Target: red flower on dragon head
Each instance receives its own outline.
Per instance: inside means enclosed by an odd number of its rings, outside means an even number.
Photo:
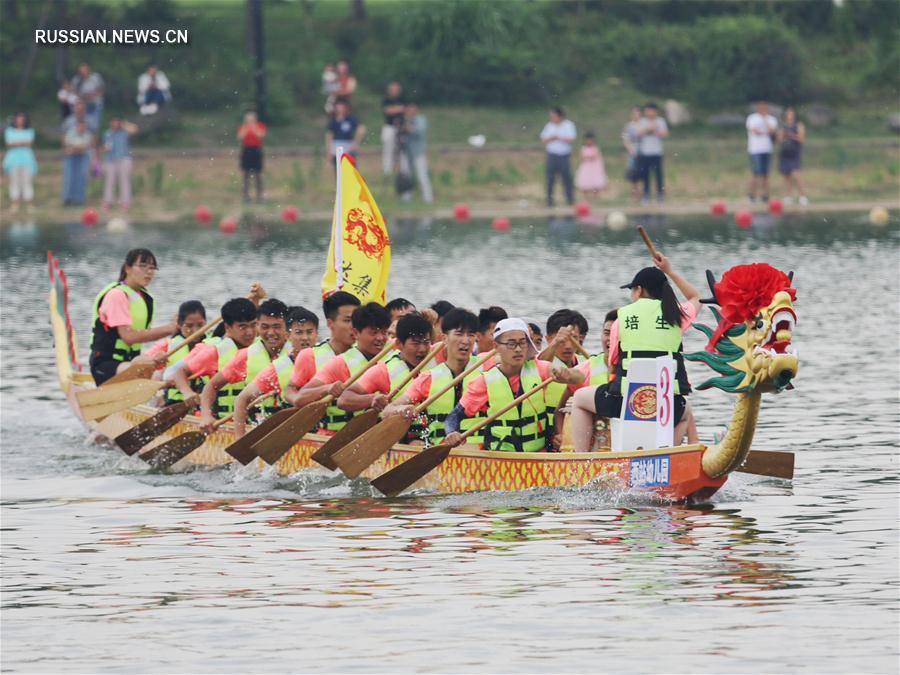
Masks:
[[[766,263],[752,263],[733,267],[724,273],[721,279],[715,283],[713,289],[715,301],[720,307],[721,319],[707,346],[707,351],[714,351],[717,341],[733,326],[750,320],[762,309],[770,304],[777,293],[783,291],[788,293],[792,301],[796,299],[796,289],[792,287],[792,280],[788,275]]]

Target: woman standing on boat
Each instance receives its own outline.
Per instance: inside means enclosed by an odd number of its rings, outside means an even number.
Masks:
[[[682,354],[682,336],[694,320],[700,307],[698,290],[672,269],[672,265],[665,256],[657,252],[654,256],[655,267],[648,267],[639,271],[630,283],[621,287],[630,289],[631,303],[618,309],[617,320],[613,323],[610,334],[609,355],[610,370],[615,372],[615,380],[604,385],[579,389],[574,395],[571,417],[573,440],[577,452],[591,451],[595,416],[611,418],[620,416],[623,399],[623,392],[627,393],[627,372],[631,358],[653,358],[664,355],[672,356],[677,365],[675,390],[674,441],[678,446],[686,432],[690,443],[698,442],[695,425],[685,397],[690,391]],[[669,282],[669,277],[686,298],[686,302],[679,303]]]
[[[93,304],[93,331],[91,345],[90,370],[98,386],[112,377],[140,355],[142,343],[159,339],[172,334],[178,329],[177,322],[173,321],[157,328],[150,328],[154,311],[153,297],[145,289],[153,280],[157,267],[157,261],[153,253],[147,249],[140,248],[129,251],[121,268],[118,281],[107,285],[97,296]]]

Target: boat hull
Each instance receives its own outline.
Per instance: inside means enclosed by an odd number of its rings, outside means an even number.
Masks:
[[[702,471],[701,461],[705,446],[699,444],[642,451],[581,453],[513,453],[485,451],[473,446],[456,447],[444,462],[411,487],[443,493],[457,493],[486,490],[510,491],[544,487],[582,487],[594,481],[609,481],[627,489],[647,491],[672,501],[697,501],[708,498],[725,482],[727,477],[711,479]],[[234,460],[224,451],[234,440],[233,428],[227,423],[209,436],[205,443],[172,467],[172,471],[184,471],[193,467],[226,465]],[[311,468],[326,470],[311,459],[312,455],[329,437],[312,432],[293,445],[274,465],[279,474],[288,475]],[[139,405],[111,415],[99,422],[85,423],[99,435],[111,439],[154,414],[158,409],[148,405]],[[363,477],[373,479],[409,459],[421,450],[422,446],[397,444],[364,472]],[[198,430],[197,417],[188,416],[154,440],[142,452],[184,433]],[[69,388],[69,400],[76,412],[79,408],[73,392],[80,388],[77,384]],[[256,460],[261,468],[263,460]]]

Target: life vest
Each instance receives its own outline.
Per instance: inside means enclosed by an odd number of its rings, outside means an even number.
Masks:
[[[189,353],[198,343],[195,342],[190,345],[184,344],[184,339],[181,335],[166,338],[166,353],[179,343],[182,343],[181,347],[169,356],[166,362],[166,366],[172,366],[185,359]],[[164,405],[169,405],[180,402],[184,400],[184,396],[177,387],[173,386],[165,389],[164,396]],[[210,378],[206,376],[188,379],[191,390],[198,394],[202,393],[203,388]]]
[[[277,398],[277,403],[280,409],[288,406],[283,396],[289,385],[295,359],[295,355],[289,353],[287,354],[282,354],[273,361],[272,364],[278,382],[280,394]]]
[[[267,349],[259,337],[252,344],[248,347],[245,379],[239,383],[241,391],[263,370],[273,362]],[[269,398],[257,408],[267,414],[275,413],[282,408],[280,398]],[[286,342],[283,346],[279,356],[289,357],[290,349],[290,344]]]
[[[146,330],[152,323],[154,303],[152,296],[144,290],[138,291],[121,282],[113,282],[102,289],[95,299],[92,311],[92,332],[90,364],[111,360],[120,361],[131,361],[140,354],[142,345],[138,343],[130,345],[121,339],[118,328],[108,328],[101,321],[99,315],[100,306],[107,293],[114,289],[121,289],[128,297],[131,322],[130,327],[134,330]]]
[[[546,404],[543,391],[530,397],[502,415],[483,430],[484,438],[483,446],[487,450],[530,452],[545,451],[545,431],[547,427]],[[520,377],[521,392],[513,392],[506,377],[497,366],[484,373],[488,396],[488,416],[510,403],[519,395],[540,385],[541,381],[535,360],[525,361]]]
[[[226,383],[217,391],[214,409],[215,414],[219,417],[224,417],[234,412],[234,401],[244,386],[243,382],[236,383]],[[218,337],[204,342],[215,345],[218,353],[218,371],[222,370],[239,349],[232,339],[228,337]]]
[[[674,394],[690,393],[682,352],[682,335],[680,326],[672,326],[663,319],[660,300],[640,297],[637,301],[618,309],[619,337],[619,359],[616,369],[616,379],[610,390],[611,393],[619,395],[627,391],[627,376],[628,366],[632,358],[654,358],[658,356],[669,355],[675,360],[677,368]]]
[[[411,369],[401,356],[399,350],[397,350],[385,361],[388,371],[390,386],[392,392],[409,373]],[[426,426],[415,420],[406,435],[406,441],[422,440],[424,441],[428,434],[426,430]],[[399,391],[398,396],[407,390],[411,383],[411,381],[405,384]]]
[[[609,374],[605,354],[601,354],[593,355],[589,357],[590,367],[589,378],[587,383],[590,387],[605,384],[609,381]]]
[[[354,416],[361,413],[363,411],[351,412],[345,411],[332,402],[327,408],[321,423],[323,429],[334,432],[339,430]],[[347,366],[351,376],[355,374],[367,364],[368,360],[355,345],[338,356],[344,360]]]
[[[446,419],[460,400],[464,390],[471,380],[479,375],[481,371],[475,370],[454,387],[447,391],[426,408],[426,413],[429,423],[429,443],[433,445],[441,443],[446,435],[444,427]],[[447,386],[455,377],[446,363],[442,363],[430,370],[431,382],[428,398]],[[464,432],[485,417],[484,413],[479,411],[475,416],[463,418],[460,422],[460,431]],[[480,431],[467,437],[466,443],[481,445],[484,441]],[[472,356],[466,367],[470,366],[477,357]]]
[[[546,401],[548,420],[552,427],[553,421],[553,416],[568,385],[553,381],[545,389],[544,397]],[[553,363],[569,368],[561,359],[554,357]],[[576,366],[584,360],[576,354]]]

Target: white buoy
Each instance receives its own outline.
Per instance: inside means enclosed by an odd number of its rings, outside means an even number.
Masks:
[[[627,217],[622,211],[613,211],[608,214],[606,221],[608,227],[613,230],[623,230],[627,225]]]
[[[486,137],[482,133],[477,135],[473,135],[468,138],[468,143],[472,146],[476,148],[480,148],[484,146],[486,142]]]
[[[878,226],[884,226],[888,224],[890,218],[888,210],[883,207],[873,207],[870,211],[868,215],[869,222],[873,225]]]
[[[123,218],[119,217],[111,218],[107,224],[107,230],[112,233],[125,233],[128,229],[128,225],[127,221]]]

